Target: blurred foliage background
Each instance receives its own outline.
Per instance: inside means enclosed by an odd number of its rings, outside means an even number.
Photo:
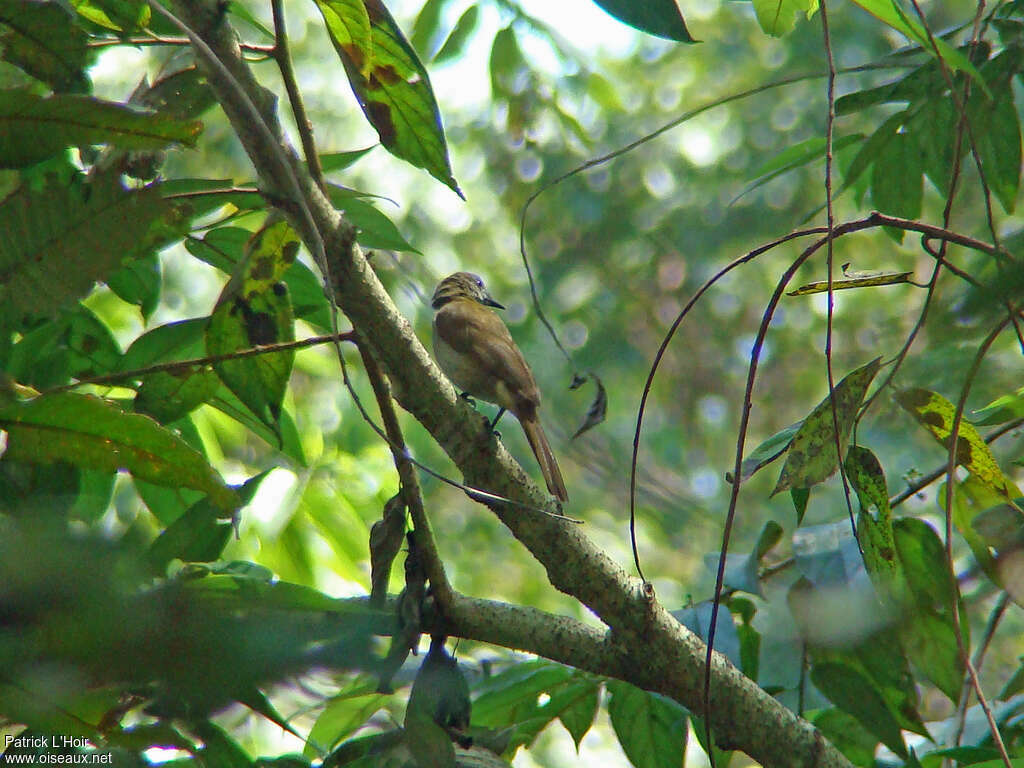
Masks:
[[[430,336],[429,298],[438,279],[458,269],[481,273],[541,383],[544,419],[572,496],[571,514],[586,521],[586,532],[618,562],[628,567],[629,460],[640,398],[654,354],[678,312],[705,280],[731,260],[796,228],[823,221],[823,160],[817,159],[755,186],[778,153],[823,134],[826,108],[821,24],[798,14],[792,33],[780,38],[762,33],[750,2],[681,2],[695,45],[659,40],[622,26],[588,0],[530,1],[397,0],[387,5],[427,65],[442,115],[453,171],[467,200],[377,147],[328,179],[371,194],[401,235],[372,249],[372,264],[424,343]],[[751,344],[775,282],[802,247],[795,241],[758,258],[721,281],[696,305],[672,341],[651,391],[639,446],[638,549],[660,600],[673,609],[710,598],[730,488],[723,475],[732,468]],[[268,470],[220,559],[259,562],[278,577],[341,598],[368,592],[368,530],[398,486],[390,452],[362,420],[341,382],[332,349],[316,347],[298,352],[285,401],[302,449],[282,452],[209,405],[190,417],[209,459],[234,484]],[[427,505],[450,578],[459,591],[594,620],[580,604],[549,586],[543,569],[491,515],[456,490],[423,475]],[[826,298],[822,295],[783,298],[763,351],[747,449],[803,417],[829,392],[825,366]],[[289,3],[286,10],[294,65],[320,151],[342,153],[378,142],[353,97],[314,4]],[[927,321],[895,385],[928,387],[954,402],[980,340],[994,321],[992,303],[949,278],[938,285]],[[919,315],[926,292],[912,283],[836,293],[832,348],[836,379],[874,358],[895,356]],[[121,351],[148,328],[210,313],[226,278],[178,243],[160,253],[161,301],[148,319],[101,285],[82,302],[109,328]],[[897,53],[907,42],[852,2],[829,8],[839,96],[894,81],[925,59]],[[879,455],[893,493],[944,462],[945,452],[884,392],[858,426],[857,439]],[[796,706],[800,656],[784,596],[797,574],[790,568],[768,583],[754,623],[762,634],[761,684],[778,686],[784,701]],[[206,111],[200,150],[171,149],[162,175],[251,180],[253,170],[222,114]],[[123,101],[142,76],[171,71],[191,54],[183,46],[116,46],[101,50],[89,70],[95,94]],[[787,561],[797,518],[787,495],[769,497],[777,476],[773,467],[744,485],[731,550],[747,554],[770,519],[786,531],[768,563]],[[856,270],[912,270],[917,284],[927,282],[933,263],[916,240],[875,229],[837,240],[834,261]],[[164,526],[127,477],[119,475],[110,505],[81,519],[110,541],[150,541]],[[515,765],[627,764],[606,727],[585,736],[578,758],[568,733],[549,727]],[[718,104],[628,151],[543,191],[529,207],[523,235],[540,302],[574,364],[566,363],[534,311],[518,247],[523,204],[552,180],[714,102]],[[997,341],[971,391],[967,414],[1018,388],[1020,348],[1010,332]],[[1016,608],[1004,617],[982,676],[987,688],[1001,688],[1017,667],[1024,621]],[[301,749],[303,744],[281,729],[229,709],[222,722],[253,755]],[[841,138],[870,133],[896,108],[884,104],[836,119],[838,188],[859,147]],[[968,162],[953,222],[962,233],[990,241],[976,169]],[[278,706],[298,726],[316,717],[316,698],[334,684],[321,676],[288,685]],[[593,389],[568,390],[574,369],[598,374],[609,394],[607,421],[577,439],[570,439],[586,413]],[[841,483],[835,478],[813,491],[803,526],[831,524],[848,519]],[[418,423],[403,413],[407,439],[416,458],[448,476],[457,472]],[[975,11],[966,0],[921,3],[933,30],[958,29]],[[863,179],[836,197],[836,222],[863,216],[874,206]],[[942,527],[937,483],[908,500],[902,510]],[[995,595],[990,585],[967,580],[980,590],[966,616],[979,633]],[[257,78],[287,103],[276,67],[257,52],[249,52]],[[919,219],[940,223],[945,198],[926,180]],[[535,468],[519,428],[506,422],[501,438],[531,473]],[[794,285],[827,278],[823,250],[798,271]],[[1016,433],[993,448],[1005,471],[1022,455]],[[927,721],[951,717],[951,702],[935,694],[921,702]],[[266,46],[271,40],[240,12],[231,17],[245,40]],[[999,233],[1006,238],[1021,228],[1020,215],[997,209]],[[463,642],[459,658],[481,661],[501,652]],[[270,26],[266,3],[243,3],[254,21]],[[984,270],[982,256],[957,251],[958,265]],[[4,63],[0,85],[19,85],[24,75]],[[373,397],[356,364],[355,388],[368,404]],[[16,173],[0,172],[0,189],[14,189]],[[256,230],[262,213],[232,222]],[[322,331],[299,323],[298,337]],[[826,701],[808,693],[808,709]]]

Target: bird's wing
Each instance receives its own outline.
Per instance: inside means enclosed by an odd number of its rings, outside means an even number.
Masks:
[[[531,371],[522,354],[501,318],[494,312],[470,300],[452,300],[440,308],[435,317],[435,332],[457,352],[473,359],[479,367],[505,384],[515,400],[523,399],[535,406],[539,401],[539,391]]]

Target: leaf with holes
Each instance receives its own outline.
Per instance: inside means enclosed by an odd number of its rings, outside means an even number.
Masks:
[[[277,280],[294,260],[299,241],[291,229],[283,220],[265,229],[253,237],[242,265],[223,290],[206,331],[206,344],[209,355],[224,355],[250,348],[294,340],[294,318],[287,286]],[[213,368],[227,387],[275,434],[280,445],[282,438],[279,421],[282,403],[294,359],[294,349],[220,361]]]
[[[844,453],[854,419],[869,385],[880,367],[880,357],[850,373],[835,386],[835,419],[839,427],[838,441],[834,430],[832,399],[827,396],[804,421],[791,443],[786,461],[772,495],[793,488],[808,488],[830,477],[837,470],[839,458],[836,454],[836,442]]]
[[[343,64],[351,86],[366,117],[377,132],[384,147],[394,155],[428,172],[462,197],[461,191],[453,177],[439,111],[426,69],[381,0],[316,0],[332,42]]]

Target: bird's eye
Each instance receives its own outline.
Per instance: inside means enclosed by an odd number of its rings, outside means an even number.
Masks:
[[[477,286],[482,288],[483,286],[483,282],[481,278],[477,277],[474,282],[478,285]]]

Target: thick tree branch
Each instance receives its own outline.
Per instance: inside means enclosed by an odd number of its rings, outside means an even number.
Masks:
[[[422,424],[462,471],[468,483],[534,508],[557,509],[485,428],[483,418],[458,397],[391,300],[353,240],[353,230],[328,203],[282,137],[272,101],[250,74],[232,35],[212,2],[176,2],[177,14],[204,40],[248,95],[238,93],[236,85],[211,72],[212,86],[267,190],[294,223],[308,246],[324,242],[336,302],[389,376],[396,400]],[[611,629],[594,648],[604,650],[606,660],[617,658],[619,677],[670,696],[699,713],[700,709],[705,647],[586,536],[579,527],[521,507],[495,503],[491,508],[547,570],[551,584],[589,606]],[[712,665],[711,720],[719,745],[741,749],[766,766],[850,766],[849,762],[810,725],[781,705],[716,653]],[[453,622],[473,629],[474,636],[497,642],[497,632],[513,623],[482,616],[479,602],[454,602]],[[535,626],[535,638],[523,637],[523,647],[588,668],[582,659],[568,659],[567,637],[544,633]],[[267,132],[253,129],[244,102],[246,98],[255,103],[278,145],[268,147]],[[281,177],[282,153],[300,182],[301,201],[289,201],[290,179]],[[299,212],[309,212],[317,231],[311,233]]]

